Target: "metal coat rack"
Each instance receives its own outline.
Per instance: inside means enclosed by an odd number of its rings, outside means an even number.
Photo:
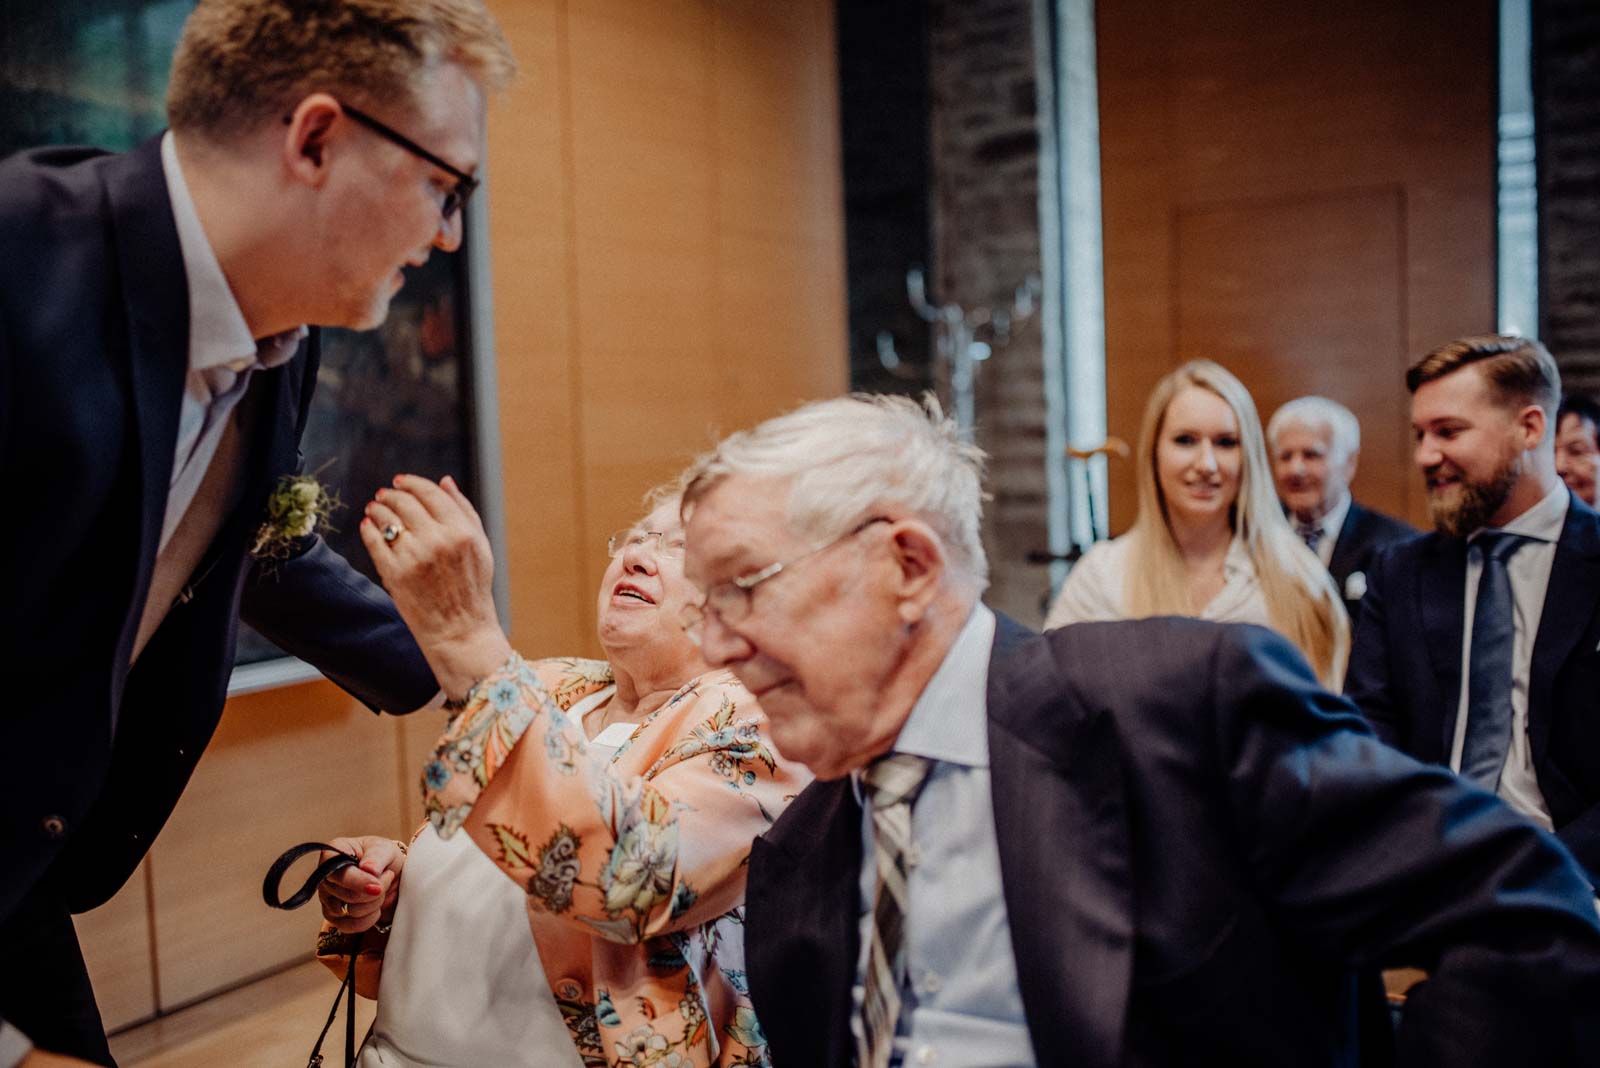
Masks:
[[[1008,346],[1014,329],[1031,318],[1037,309],[1042,286],[1038,275],[1030,272],[1015,290],[1009,308],[974,307],[969,309],[955,303],[939,303],[929,298],[923,269],[914,267],[907,271],[906,282],[909,301],[919,316],[933,327],[935,369],[943,368],[948,376],[951,404],[962,440],[973,441],[975,426],[975,397],[978,366],[992,357],[996,349]],[[877,352],[881,364],[890,372],[907,379],[916,375],[896,354],[892,333],[886,330],[876,334]]]

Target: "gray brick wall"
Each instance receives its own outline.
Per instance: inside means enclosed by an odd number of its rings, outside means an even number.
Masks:
[[[1600,396],[1600,6],[1593,0],[1534,0],[1534,72],[1539,210],[1541,335],[1561,366],[1565,388]]]
[[[934,256],[928,284],[937,299],[968,305],[1006,306],[1017,283],[1040,268],[1039,139],[1032,0],[934,0],[929,6],[929,77],[931,88],[932,227]],[[993,577],[988,603],[1024,622],[1037,626],[1048,581],[1047,568],[1026,563],[1027,552],[1047,547],[1043,383],[1040,328],[1036,317],[1014,333],[1009,347],[1001,348],[979,371],[977,391],[977,441],[992,454],[985,538]]]

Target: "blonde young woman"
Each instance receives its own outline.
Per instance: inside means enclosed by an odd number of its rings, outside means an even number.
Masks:
[[[1144,410],[1138,454],[1138,517],[1126,535],[1095,545],[1073,569],[1046,618],[1046,629],[1081,621],[1176,615],[1268,626],[1287,636],[1303,652],[1324,685],[1337,691],[1342,680],[1349,643],[1349,620],[1325,569],[1288,525],[1275,496],[1262,428],[1250,394],[1235,376],[1213,361],[1194,360],[1176,369],[1157,384]]]

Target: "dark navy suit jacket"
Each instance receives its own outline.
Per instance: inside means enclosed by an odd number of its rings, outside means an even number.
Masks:
[[[1350,576],[1357,572],[1366,573],[1378,551],[1388,545],[1418,537],[1421,533],[1406,523],[1380,512],[1365,508],[1352,500],[1336,540],[1329,562],[1329,571],[1345,603],[1352,625],[1357,625],[1361,596],[1350,597]]]
[[[1369,583],[1345,684],[1345,691],[1361,708],[1382,739],[1427,763],[1449,763],[1460,696],[1465,607],[1466,541],[1430,534],[1381,552],[1368,576]],[[1528,729],[1537,780],[1558,834],[1600,885],[1600,648],[1600,515],[1573,497],[1557,546],[1533,651],[1529,689]]]
[[[1262,628],[1158,619],[1068,626],[1036,637],[1003,620],[990,668],[987,703],[993,804],[1002,880],[1025,1014],[1040,1068],[1218,1064],[1304,1068],[1354,1064],[1358,1057],[1354,968],[1413,964],[1432,974],[1410,997],[1399,1041],[1399,1063],[1475,1066],[1586,1064],[1600,1041],[1600,924],[1583,873],[1558,844],[1496,800],[1376,742],[1351,704],[1319,689],[1309,668],[1285,640]],[[750,861],[745,942],[751,992],[777,1068],[843,1068],[851,1063],[851,996],[858,951],[861,813],[847,779],[812,784],[754,846]]]
[[[0,922],[49,870],[74,912],[101,904],[121,886],[161,829],[215,728],[224,702],[240,615],[292,653],[306,658],[371,707],[406,713],[426,702],[436,689],[433,677],[387,596],[316,539],[307,539],[300,555],[264,575],[253,567],[247,548],[278,476],[292,471],[318,368],[315,340],[284,366],[254,376],[246,401],[259,407],[243,456],[243,487],[198,569],[191,600],[175,605],[130,671],[130,652],[154,566],[174,457],[190,330],[187,285],[156,140],[122,155],[72,147],[31,151],[0,161],[0,485],[6,504],[0,527],[0,645],[5,665],[0,734],[5,740],[6,803],[0,810]]]

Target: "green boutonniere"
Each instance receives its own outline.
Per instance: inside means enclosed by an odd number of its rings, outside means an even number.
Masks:
[[[325,467],[311,474],[283,475],[267,501],[267,519],[258,529],[250,554],[257,559],[283,560],[290,557],[295,542],[316,533],[322,527],[333,530],[328,521],[333,512],[343,506],[336,493],[323,485],[317,477]]]

